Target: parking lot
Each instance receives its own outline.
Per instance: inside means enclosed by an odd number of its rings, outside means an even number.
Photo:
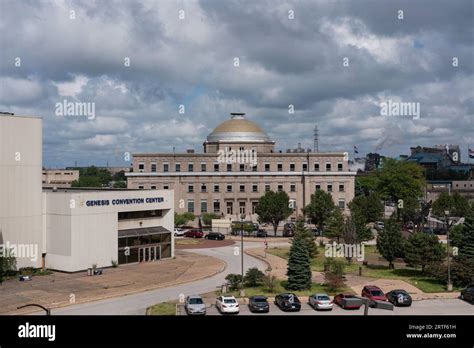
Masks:
[[[369,315],[474,315],[474,305],[458,299],[429,299],[431,300],[416,301],[409,307],[394,307],[393,311],[374,308],[369,308]],[[315,315],[319,316],[344,315],[364,315],[364,308],[363,306],[356,310],[347,310],[343,309],[336,304],[331,311],[319,311],[315,310],[306,302],[307,298],[299,298],[302,302],[301,310],[298,312],[282,312],[273,302],[269,301],[270,305],[270,309],[269,313],[253,313],[249,311],[248,305],[239,299],[240,311],[238,314],[224,314],[229,316],[240,315],[256,315],[260,316],[271,315]],[[213,304],[206,300],[207,308],[207,315],[221,315]],[[182,315],[186,315],[183,308]]]

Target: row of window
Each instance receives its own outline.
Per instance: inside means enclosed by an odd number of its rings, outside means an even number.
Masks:
[[[258,171],[257,165],[247,164],[239,163],[239,171],[242,172],[246,171],[246,169],[256,172]],[[264,171],[267,172],[273,171],[271,169],[271,163],[264,163]],[[216,162],[213,166],[213,172],[220,172],[220,164]],[[276,172],[283,172],[283,163],[277,163]],[[169,172],[169,166],[168,162],[163,164],[162,172]],[[293,173],[296,169],[295,163],[289,163],[289,171]],[[325,171],[332,171],[332,165],[329,161],[325,165]],[[139,163],[138,168],[139,172],[145,171],[145,163]],[[157,163],[151,163],[151,172],[157,172]],[[181,172],[181,163],[175,163],[175,172]],[[194,172],[194,163],[188,163],[188,172]],[[201,172],[207,172],[207,163],[201,163]],[[320,163],[314,163],[313,168],[315,172],[320,171]],[[226,164],[226,172],[232,172],[233,168],[232,164]],[[303,162],[301,169],[303,171],[308,171],[308,164]],[[343,171],[343,163],[337,163],[337,171]]]
[[[208,192],[208,184],[202,183],[200,186],[200,192],[204,193]],[[194,184],[188,184],[187,191],[189,193],[195,193]],[[251,184],[251,192],[255,193],[259,192],[258,188],[258,184]],[[333,192],[333,183],[328,183],[326,186],[326,192]],[[217,193],[221,192],[219,184],[213,184],[213,192]],[[338,188],[338,192],[345,192],[345,186],[343,183],[339,183]],[[233,192],[233,184],[229,183],[226,186],[226,192]],[[246,184],[239,184],[239,192],[246,192]],[[271,183],[265,183],[264,189],[266,193],[271,190]],[[291,182],[290,187],[290,192],[296,192],[296,184]],[[285,190],[284,189],[283,184],[277,184],[277,192],[281,192]],[[318,190],[322,189],[320,184],[315,184],[315,190]],[[169,184],[164,184],[162,189],[169,189]],[[156,185],[152,185],[149,189],[157,189]],[[138,188],[140,189],[144,189],[144,185],[139,185]]]
[[[221,210],[221,201],[217,199],[213,201],[212,210],[215,214],[223,214],[224,211]],[[227,201],[225,205],[225,210],[226,214],[230,215],[234,214],[234,201]],[[208,213],[208,204],[207,200],[200,200],[200,213]],[[191,213],[195,213],[195,204],[194,200],[187,200],[187,211]],[[246,202],[240,201],[238,206],[239,210],[239,214],[246,214]],[[256,210],[258,203],[257,201],[251,201],[251,214],[256,214]],[[345,209],[345,199],[339,199],[338,204],[339,209]]]

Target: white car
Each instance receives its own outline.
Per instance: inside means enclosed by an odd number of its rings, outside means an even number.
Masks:
[[[183,229],[179,228],[175,228],[174,231],[174,236],[176,237],[180,236],[184,236],[184,232],[185,233]]]
[[[320,294],[315,294],[310,296],[308,300],[308,302],[314,309],[321,310],[332,310],[333,308],[333,303],[330,299],[330,297],[326,294],[322,293]]]
[[[220,313],[239,313],[239,305],[237,301],[234,296],[221,296],[216,299],[216,307]]]

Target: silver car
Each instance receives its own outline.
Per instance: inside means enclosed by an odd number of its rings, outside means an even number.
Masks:
[[[197,295],[191,295],[186,298],[185,303],[185,309],[187,314],[190,315],[205,315],[206,313],[206,306],[201,296]]]
[[[327,294],[322,293],[320,294],[315,294],[310,296],[308,300],[308,302],[314,309],[321,310],[332,310],[333,306],[333,303],[330,298]]]

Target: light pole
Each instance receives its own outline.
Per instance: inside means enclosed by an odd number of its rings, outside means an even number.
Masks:
[[[240,252],[241,256],[241,288],[243,289],[244,268],[244,261],[243,242],[244,223],[244,221],[246,216],[245,214],[241,214],[240,216],[241,220],[241,248]]]
[[[449,231],[450,227],[448,219],[449,214],[449,210],[446,210],[444,211],[445,215],[446,231],[447,239],[447,269],[448,273],[447,288],[448,291],[452,291],[451,275],[450,270],[450,259],[449,240]]]

